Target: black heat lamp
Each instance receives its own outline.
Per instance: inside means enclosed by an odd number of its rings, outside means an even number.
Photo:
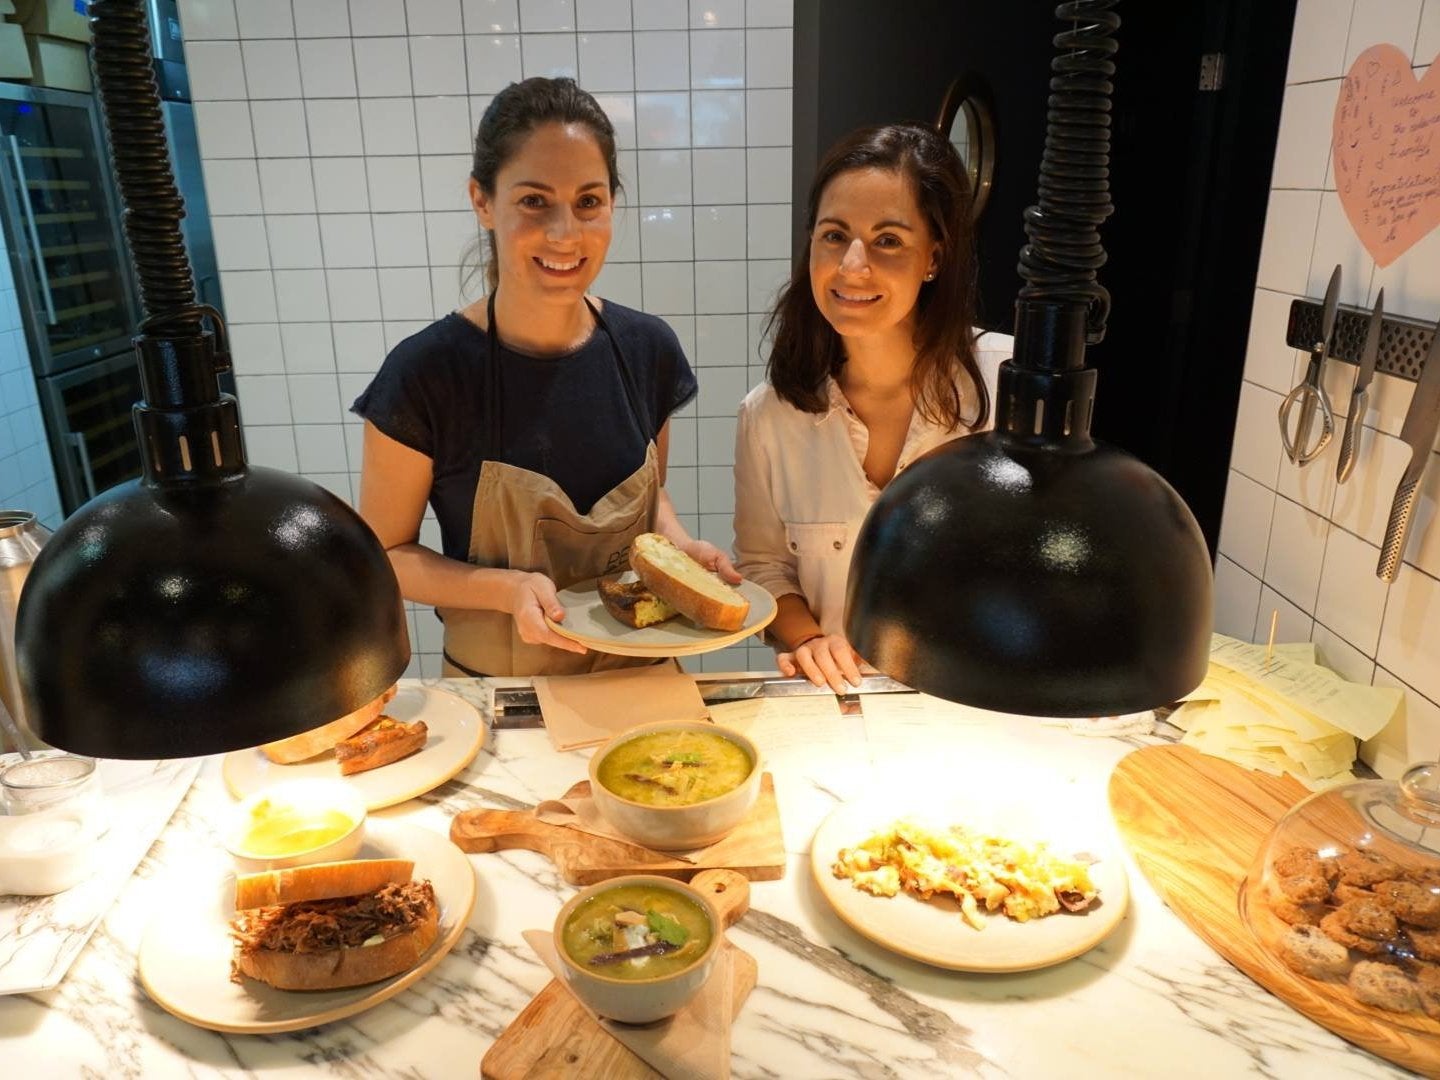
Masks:
[[[69,518],[43,548],[26,581],[17,616],[16,645],[21,689],[35,733],[44,742],[70,751],[111,758],[158,758],[209,754],[289,736],[334,720],[378,696],[401,675],[411,656],[398,584],[377,537],[343,501],[313,483],[282,472],[247,465],[237,401],[220,391],[217,375],[230,365],[220,313],[197,304],[179,225],[185,210],[173,180],[152,64],[144,0],[91,0],[95,84],[108,134],[145,316],[134,340],[145,398],[133,410],[143,461],[143,476],[98,495]]]
[[[1097,227],[1112,211],[1107,185],[1116,0],[1075,0],[1055,12],[1070,27],[1057,36],[1037,206],[1026,209],[1013,358],[1000,367],[994,430],[952,442],[923,457],[892,481],[875,503],[857,539],[847,594],[846,632],[859,654],[886,673],[924,692],[992,710],[1042,716],[1112,715],[1172,703],[1200,683],[1207,669],[1212,619],[1212,572],[1207,547],[1189,508],[1165,480],[1138,459],[1090,438],[1096,371],[1085,367],[1085,345],[1102,341],[1110,296],[1095,278],[1105,259]]]

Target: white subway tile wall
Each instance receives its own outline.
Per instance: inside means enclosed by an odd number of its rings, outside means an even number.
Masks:
[[[53,531],[62,521],[60,499],[37,394],[30,356],[8,253],[6,236],[0,230],[0,509],[33,512],[39,521]]]
[[[1360,243],[1339,205],[1327,147],[1343,76],[1355,57],[1372,45],[1390,42],[1413,59],[1417,79],[1440,52],[1440,0],[1299,0],[1242,387],[1216,569],[1216,628],[1224,633],[1263,642],[1278,611],[1277,640],[1314,640],[1325,661],[1349,679],[1405,689],[1405,715],[1362,748],[1362,756],[1385,776],[1397,776],[1409,763],[1440,756],[1440,454],[1432,451],[1399,578],[1389,588],[1375,577],[1375,569],[1397,481],[1410,459],[1410,449],[1397,438],[1414,384],[1382,374],[1375,377],[1359,437],[1356,468],[1346,483],[1338,486],[1334,476],[1339,437],[1304,470],[1289,463],[1280,444],[1277,414],[1282,395],[1303,378],[1309,355],[1285,345],[1285,327],[1291,300],[1301,296],[1319,301],[1335,263],[1342,264],[1342,303],[1365,305],[1384,287],[1386,312],[1429,321],[1440,318],[1440,230],[1433,231],[1388,267],[1379,269]],[[1348,408],[1355,367],[1330,363],[1325,382],[1340,425]]]
[[[764,377],[760,325],[791,259],[791,0],[188,0],[179,0],[249,452],[258,463],[300,472],[349,500],[358,496],[362,426],[347,408],[397,341],[475,296],[462,287],[462,262],[476,234],[465,190],[474,128],[494,93],[523,76],[566,74],[594,93],[616,127],[624,192],[599,294],[662,316],[673,326],[700,378],[700,397],[672,420],[669,490],[690,532],[730,548],[734,417],[741,397]],[[412,606],[413,674],[439,674],[440,628],[430,609]],[[710,670],[773,669],[773,653],[753,642],[701,658],[694,666]],[[11,432],[0,414],[0,497],[8,484]],[[9,352],[0,328],[0,412]],[[421,539],[438,544],[434,523],[427,516]]]

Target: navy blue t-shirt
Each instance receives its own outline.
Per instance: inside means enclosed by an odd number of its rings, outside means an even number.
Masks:
[[[672,413],[694,397],[698,384],[672,329],[659,318],[607,301],[601,311],[627,362],[644,412],[636,426],[608,334],[598,328],[575,352],[540,358],[499,347],[502,440],[498,460],[554,479],[581,514],[642,465],[647,447]],[[443,554],[463,561],[468,558],[474,497],[485,450],[487,332],[454,312],[399,343],[387,356],[379,372],[351,408],[386,435],[432,459],[433,482],[429,500],[441,529]]]

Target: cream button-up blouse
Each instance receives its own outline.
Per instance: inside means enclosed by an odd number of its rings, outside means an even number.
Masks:
[[[833,379],[827,381],[828,409],[821,413],[806,413],[781,400],[768,382],[750,391],[740,406],[736,435],[734,536],[737,571],[778,597],[793,593],[804,597],[825,633],[842,633],[846,584],[853,545],[862,522],[881,491],[862,470],[870,436]],[[897,474],[925,452],[971,431],[944,429],[914,413],[897,464]],[[986,332],[977,339],[977,360],[993,404],[999,364],[1013,354],[1013,338]]]

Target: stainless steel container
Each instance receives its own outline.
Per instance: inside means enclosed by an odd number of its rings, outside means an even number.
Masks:
[[[0,510],[0,701],[16,721],[32,746],[43,746],[31,733],[20,698],[15,647],[16,619],[21,589],[38,552],[50,535],[49,531],[37,521],[33,513],[16,510]],[[9,741],[0,734],[0,746],[11,751],[17,748],[3,744]]]

